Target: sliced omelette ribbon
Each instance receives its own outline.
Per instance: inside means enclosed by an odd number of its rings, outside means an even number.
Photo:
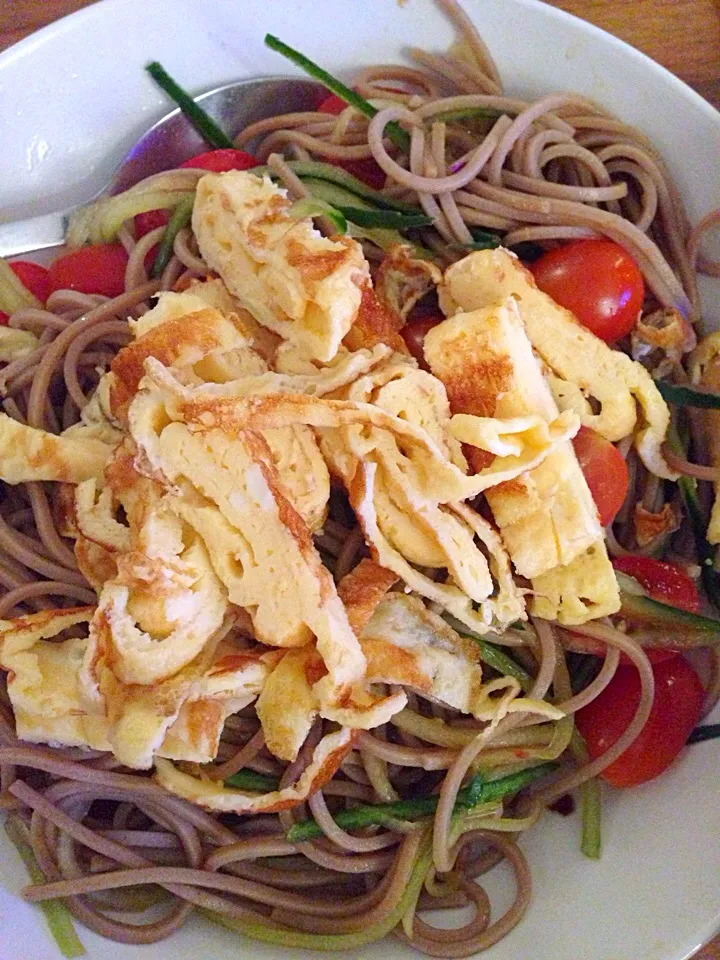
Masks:
[[[204,175],[198,183],[192,225],[203,258],[208,265],[219,272],[228,288],[262,325],[297,345],[307,357],[326,362],[332,360],[354,321],[360,307],[362,286],[369,277],[368,266],[357,241],[344,237],[328,239],[316,231],[310,218],[295,220],[288,214],[291,203],[284,190],[274,185],[268,176],[262,178],[248,172],[230,171],[226,173]]]
[[[556,390],[556,399],[562,405],[568,397],[572,409],[581,415],[583,424],[593,429],[613,443],[633,433],[636,448],[646,467],[658,477],[675,480],[678,475],[665,461],[661,449],[669,423],[669,411],[646,368],[618,350],[614,350],[577,322],[571,313],[558,305],[537,287],[531,275],[510,251],[500,248],[473,253],[449,267],[439,290],[441,306],[446,315],[483,308],[512,296],[516,298],[527,334],[537,352],[559,380],[575,385],[585,398],[597,401],[601,409],[596,414],[590,406],[579,411],[579,393],[571,388]]]
[[[104,468],[114,448],[105,442],[78,430],[71,433],[57,435],[21,423],[0,412],[0,479],[11,485],[35,481],[54,481],[66,483],[79,483],[90,478],[102,478]]]
[[[331,779],[339,768],[342,761],[352,749],[354,732],[348,728],[342,728],[336,732],[325,735],[315,748],[310,762],[296,782],[280,790],[264,794],[250,793],[234,788],[224,786],[221,782],[196,777],[184,772],[167,760],[161,759],[156,760],[156,776],[159,783],[169,792],[190,801],[207,810],[219,812],[246,813],[273,813],[296,807]]]
[[[257,431],[303,423],[316,429],[346,427],[374,427],[406,445],[417,457],[401,455],[408,479],[427,496],[444,503],[472,498],[490,487],[514,478],[538,465],[549,454],[553,444],[569,439],[578,431],[578,421],[572,414],[564,414],[548,425],[549,444],[543,449],[523,450],[521,455],[498,458],[485,470],[473,476],[467,476],[444,455],[428,432],[371,404],[291,394],[273,394],[235,398],[204,396],[202,391],[191,391],[179,384],[161,364],[149,357],[146,363],[147,377],[169,392],[167,409],[173,417],[186,423],[196,432],[216,428],[226,432]],[[372,438],[366,444],[372,448]]]

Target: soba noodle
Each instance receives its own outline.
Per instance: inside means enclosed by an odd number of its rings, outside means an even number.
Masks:
[[[458,792],[474,768],[503,762],[514,749],[549,751],[561,739],[537,717],[511,714],[495,725],[479,723],[413,695],[397,721],[360,734],[337,775],[305,803],[284,813],[219,818],[165,792],[144,772],[127,772],[109,754],[20,743],[6,691],[0,697],[0,765],[3,804],[28,824],[31,846],[48,883],[28,888],[29,901],[62,898],[75,918],[104,937],[131,944],[155,943],[171,935],[197,907],[221,916],[229,926],[281,945],[350,949],[393,929],[415,949],[435,957],[466,957],[493,945],[520,921],[531,899],[531,871],[515,839],[554,799],[597,776],[633,742],[647,720],[653,699],[653,674],[646,656],[632,636],[605,622],[574,628],[605,652],[598,674],[574,695],[568,680],[564,630],[539,620],[513,640],[534,671],[530,696],[553,698],[570,717],[610,683],[623,652],[638,668],[643,692],[632,723],[605,755],[579,768],[561,743],[562,772],[508,812],[484,811],[476,828],[453,815]],[[552,245],[559,241],[605,235],[625,247],[641,267],[649,292],[648,306],[675,308],[684,317],[686,350],[700,315],[695,268],[717,275],[718,265],[699,252],[703,232],[718,223],[714,212],[691,231],[677,188],[648,138],[584,98],[562,92],[529,102],[506,96],[492,57],[469,20],[453,0],[441,0],[460,35],[448,56],[409,50],[418,67],[374,65],[361,72],[355,87],[380,108],[370,122],[349,107],[336,117],[320,112],[287,114],[259,121],[239,133],[236,144],[252,151],[297,199],[309,193],[285,160],[375,161],[386,176],[386,194],[414,202],[435,222],[422,239],[445,263],[462,256],[475,228],[505,233],[505,243]],[[161,226],[136,241],[130,220],[118,236],[129,254],[123,295],[110,299],[67,291],[53,292],[44,309],[22,309],[10,317],[10,326],[39,336],[39,347],[0,371],[4,410],[21,422],[57,433],[76,422],[113,356],[130,338],[126,320],[147,310],[154,294],[208,273],[189,227],[176,234],[172,256],[159,279],[149,279],[145,259],[164,234]],[[4,488],[0,511],[0,618],[47,608],[94,603],[95,595],[77,569],[51,485],[32,483]],[[210,779],[225,779],[242,769],[278,776],[282,787],[298,778],[324,731],[318,720],[295,763],[283,764],[269,753],[253,707],[227,722],[217,763],[204,771]],[[332,814],[360,802],[383,802],[435,793],[439,798],[433,824],[388,819],[383,826],[352,833],[336,824]],[[332,513],[316,546],[333,559],[336,580],[354,569],[366,547],[346,503]],[[516,895],[505,916],[493,921],[486,892],[473,880],[501,859],[511,865]],[[416,911],[469,904],[473,919],[457,930],[435,929]],[[193,190],[202,171],[178,170],[151,177],[146,185],[177,192]],[[311,815],[322,831],[321,838],[292,844],[286,830]],[[633,549],[625,512],[607,538],[614,554]],[[717,469],[669,459],[673,466],[703,480],[717,480]],[[385,134],[395,120],[411,134],[407,156]],[[635,504],[647,479],[636,463],[629,504]],[[141,890],[159,890],[149,920]]]

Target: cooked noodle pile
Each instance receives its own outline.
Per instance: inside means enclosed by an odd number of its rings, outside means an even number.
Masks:
[[[424,953],[440,957],[466,957],[497,942],[521,919],[531,899],[531,872],[516,841],[558,797],[594,778],[632,743],[647,719],[653,696],[653,673],[639,643],[605,619],[569,630],[536,617],[522,630],[511,629],[496,639],[531,676],[525,696],[552,701],[568,718],[555,722],[531,713],[509,713],[496,724],[474,719],[407,690],[408,706],[384,725],[359,732],[333,778],[293,808],[243,816],[212,814],[168,792],[149,773],[129,771],[109,752],[35,745],[18,740],[7,690],[0,697],[0,766],[3,805],[21,819],[48,884],[29,888],[28,899],[62,898],[77,920],[108,938],[134,944],[153,943],[170,935],[199,907],[235,929],[280,945],[348,950],[393,931]],[[298,199],[308,192],[285,161],[376,161],[386,175],[385,194],[418,204],[435,224],[419,231],[418,241],[435,252],[442,267],[463,256],[476,228],[499,232],[506,247],[606,235],[626,247],[640,265],[649,291],[645,314],[663,310],[676,339],[664,356],[665,370],[680,371],[699,316],[696,269],[718,270],[698,253],[700,233],[713,218],[691,231],[679,194],[659,154],[646,137],[580,96],[554,93],[530,103],[505,95],[491,56],[465,16],[450,0],[444,1],[461,37],[447,56],[411,49],[416,66],[368,66],[355,81],[355,88],[380,108],[371,122],[349,107],[337,116],[314,112],[282,115],[255,123],[237,136],[236,146],[251,149]],[[40,345],[0,371],[4,411],[17,421],[58,434],[76,422],[116,352],[131,341],[127,320],[144,314],[158,290],[180,290],[208,273],[190,226],[177,233],[172,257],[158,280],[148,279],[144,260],[165,232],[162,226],[136,241],[129,216],[118,234],[129,254],[125,293],[113,299],[59,290],[42,309],[19,309],[9,326],[36,334]],[[40,481],[4,487],[0,507],[0,619],[96,603],[95,593],[80,572],[66,530],[58,487]],[[278,781],[280,790],[297,782],[333,723],[317,719],[295,762],[282,762],[267,749],[254,705],[228,717],[216,762],[201,769],[208,781],[224,780],[241,770]],[[573,714],[600,693],[612,678],[622,653],[637,665],[643,688],[635,719],[610,750],[591,764],[572,742]],[[650,514],[672,513],[674,495],[644,467],[629,442],[624,447],[633,480],[628,504],[608,534],[611,552],[652,551],[673,521],[641,542],[633,511],[638,503]],[[346,497],[336,490],[316,546],[339,582],[369,553]],[[467,815],[452,816],[459,792],[478,768],[492,779],[555,759],[560,770],[505,801],[482,804]],[[344,808],[436,795],[434,818],[387,821],[349,833],[333,817]],[[502,859],[511,865],[516,881],[515,901],[503,917],[491,919],[489,899],[477,880]],[[192,193],[202,171],[178,170],[156,175],[134,190]],[[599,654],[598,672],[573,694],[567,668],[577,650]],[[424,910],[471,905],[471,918],[457,930],[436,929],[423,915]],[[292,843],[285,836],[294,823],[310,818],[320,827],[321,836]],[[244,625],[228,621],[221,628],[241,649],[258,647]],[[395,120],[411,133],[408,157],[386,135]],[[362,247],[373,262],[383,253],[366,237]]]

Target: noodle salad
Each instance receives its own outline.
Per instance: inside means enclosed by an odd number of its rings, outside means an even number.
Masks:
[[[46,268],[30,261],[0,262],[0,793],[6,828],[31,874],[23,896],[40,906],[64,956],[83,955],[73,920],[112,940],[141,945],[167,939],[194,911],[240,934],[285,948],[348,952],[392,934],[430,957],[468,957],[494,945],[521,920],[531,901],[532,873],[519,840],[550,812],[580,803],[583,854],[601,856],[601,781],[626,790],[662,774],[688,744],[720,733],[702,720],[720,698],[720,334],[701,335],[697,275],[720,273],[700,246],[718,211],[691,226],[664,160],[645,136],[580,95],[553,92],[532,103],[506,96],[491,54],[456,0],[438,0],[458,32],[447,54],[408,50],[413,66],[369,65],[348,87],[274,35],[265,44],[319,81],[317,109],[264,118],[229,137],[156,62],[146,68],[207,142],[207,151],[78,211],[68,225],[65,250]],[[495,917],[482,878],[501,861],[511,866],[517,892],[507,912]],[[431,911],[470,907],[457,930],[433,926]]]

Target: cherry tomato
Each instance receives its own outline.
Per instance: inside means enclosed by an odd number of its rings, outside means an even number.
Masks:
[[[122,245],[118,243],[111,244],[80,247],[61,256],[53,262],[49,269],[49,274],[52,290],[69,289],[90,294],[100,294],[110,297],[118,296],[125,291],[124,278],[128,257]]]
[[[348,105],[344,100],[335,94],[329,94],[319,105],[316,109],[320,112],[336,115],[339,115]]]
[[[259,165],[259,161],[253,156],[245,151],[229,148],[224,148],[201,153],[180,164],[180,168],[199,168],[214,172],[225,172],[231,170],[246,170],[251,169]]]
[[[700,613],[700,598],[696,584],[682,569],[674,564],[648,557],[628,555],[611,559],[614,568],[636,579],[652,598],[665,603],[693,613]],[[669,646],[653,647],[644,646],[644,651],[651,663],[659,663],[679,656],[678,651]],[[629,667],[633,662],[622,652],[619,663]],[[573,633],[574,642],[578,645],[583,646],[583,637]]]
[[[4,326],[8,324],[10,318],[8,314],[0,310],[0,326]]]
[[[340,161],[334,159],[328,158],[328,162],[340,167],[353,176],[375,190],[379,190],[385,185],[385,174],[374,159],[370,157],[365,159]]]
[[[169,221],[169,212],[163,209],[158,209],[139,214],[134,217],[135,236],[138,240],[153,230],[167,225]]]
[[[427,369],[424,354],[424,339],[429,330],[444,320],[444,316],[437,314],[431,314],[409,322],[401,329],[400,333],[410,353],[419,363],[425,369]]]
[[[692,613],[700,613],[700,599],[696,583],[677,565],[648,557],[629,555],[612,559],[613,566],[618,570],[636,579],[652,598]]]
[[[373,158],[354,160],[338,160],[331,158],[327,158],[327,162],[340,167],[374,189],[381,189],[385,182],[385,174]],[[319,104],[317,111],[335,115],[339,114],[349,105],[335,94],[331,94]]]
[[[10,263],[11,269],[20,281],[43,305],[52,291],[48,270],[39,264],[33,262],[17,260]]]
[[[614,445],[591,429],[582,426],[573,440],[573,446],[589,488],[597,507],[602,527],[610,524],[622,505],[627,494],[629,483],[627,467],[624,459]]]
[[[659,775],[669,766],[682,749],[700,717],[704,699],[704,690],[695,670],[682,656],[677,656],[652,665],[655,682],[655,697],[648,722],[632,745],[600,775],[614,787],[629,787],[643,783]],[[641,686],[638,671],[633,667],[620,665],[611,681],[602,693],[576,714],[577,727],[585,739],[592,760],[604,754],[628,727],[639,703]]]
[[[641,272],[633,258],[620,246],[609,240],[599,239],[572,242],[546,253],[529,267],[539,288],[576,316],[580,323],[606,342],[612,343],[630,332],[637,321],[644,299],[644,284]]]

